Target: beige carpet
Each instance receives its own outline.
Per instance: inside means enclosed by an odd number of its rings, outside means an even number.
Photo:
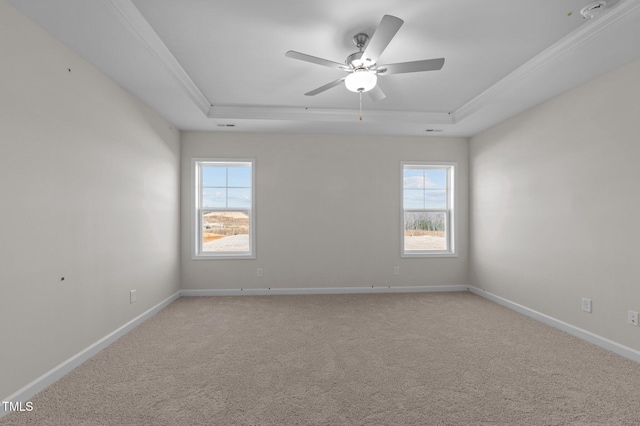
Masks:
[[[469,293],[434,293],[424,294],[181,298],[33,399],[34,410],[28,413],[13,413],[0,420],[0,425],[489,425],[640,424],[640,365],[608,352]]]

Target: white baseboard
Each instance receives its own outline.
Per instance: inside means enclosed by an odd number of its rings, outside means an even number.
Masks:
[[[178,291],[166,299],[130,321],[124,325],[60,364],[11,395],[1,401],[20,402],[25,403],[38,393],[45,389],[101,351],[115,341],[154,315],[162,309],[180,297],[182,292]],[[0,419],[10,411],[5,411],[4,406],[0,410]]]
[[[382,286],[360,287],[332,287],[310,288],[273,288],[251,289],[182,289],[181,296],[234,296],[279,295],[307,295],[330,294],[361,294],[384,293],[402,293],[425,292],[453,292],[468,291],[470,286],[464,285],[447,285],[443,286]]]
[[[585,330],[516,303],[472,286],[468,286],[469,291],[475,294],[527,316],[548,325],[561,330],[569,334],[596,345],[602,348],[622,356],[626,358],[640,363],[640,351],[638,351]]]

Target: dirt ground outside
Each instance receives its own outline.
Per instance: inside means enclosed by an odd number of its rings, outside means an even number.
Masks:
[[[444,238],[446,232],[442,231],[438,231],[418,230],[405,230],[405,236],[423,236],[427,235]]]
[[[446,238],[443,236],[426,235],[418,236],[409,236],[405,235],[404,242],[404,250],[446,250]]]
[[[250,244],[249,235],[245,234],[240,235],[233,235],[220,238],[206,242],[204,242],[202,248],[204,252],[244,252],[249,251]]]
[[[223,237],[203,243],[203,252],[236,252],[249,251],[249,235],[235,235]],[[447,250],[445,236],[421,235],[423,236],[405,236],[405,250]]]

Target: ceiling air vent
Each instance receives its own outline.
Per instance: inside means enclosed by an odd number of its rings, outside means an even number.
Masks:
[[[591,19],[595,17],[599,14],[605,9],[606,5],[606,1],[597,1],[592,3],[591,3],[584,7],[580,12],[584,19]]]

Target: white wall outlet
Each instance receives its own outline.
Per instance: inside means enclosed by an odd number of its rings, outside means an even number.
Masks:
[[[134,303],[136,300],[136,290],[131,290],[130,293],[130,303]]]
[[[590,313],[592,312],[592,300],[587,298],[582,298],[582,311]]]
[[[628,320],[629,324],[636,326],[638,326],[638,312],[632,311],[628,311]]]
[[[263,277],[263,268],[257,268],[257,277]]]
[[[400,274],[400,270],[398,266],[394,266],[393,270],[393,274],[395,275],[399,275]]]

